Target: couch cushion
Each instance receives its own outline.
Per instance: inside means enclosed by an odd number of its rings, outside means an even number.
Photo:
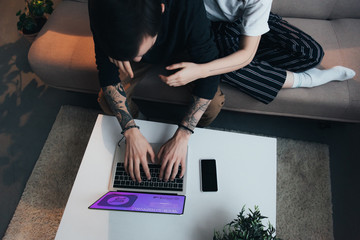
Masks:
[[[347,110],[348,115],[353,115],[356,111],[360,117],[360,53],[360,28],[355,26],[360,26],[360,19],[340,19],[331,22],[336,33],[337,38],[341,48],[341,52],[342,58],[344,62],[344,66],[347,66],[355,70],[357,74],[353,80],[347,81],[349,91],[350,99],[350,104]]]
[[[73,1],[64,1],[59,3],[47,22],[30,48],[28,58],[33,71],[47,84],[54,87],[71,90],[94,93],[99,91],[99,85],[97,71],[95,61],[94,45],[90,29],[88,17],[87,4]]]
[[[331,13],[329,17],[330,19],[349,18],[360,18],[360,4],[359,0],[337,0],[332,12]]]
[[[340,47],[340,52],[343,64],[353,69],[358,73],[354,80],[360,81],[360,76],[359,78],[360,70],[360,27],[355,27],[360,25],[360,19],[340,19],[331,21],[332,26],[334,30],[338,43]],[[357,92],[357,94],[360,98],[360,92]]]
[[[296,0],[286,0],[282,1],[278,0],[273,0],[272,7],[272,11],[284,17],[300,18],[321,19],[325,20],[329,17],[332,11],[337,0],[300,0],[302,1]]]
[[[276,99],[271,103],[267,105],[258,102],[247,96],[243,96],[244,94],[237,92],[228,86],[223,86],[223,89],[226,96],[226,105],[225,110],[255,113],[296,117],[303,117],[317,119],[340,120],[344,120],[345,111],[349,103],[349,98],[346,91],[347,87],[345,83],[339,86],[333,83],[329,83],[328,85],[309,89],[302,88],[296,89],[284,89],[280,91]]]

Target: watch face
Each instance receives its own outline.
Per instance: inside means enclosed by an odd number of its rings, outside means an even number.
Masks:
[[[130,207],[133,205],[137,198],[137,196],[135,195],[124,195],[114,194],[110,194],[108,195],[98,203],[99,206],[103,206]]]

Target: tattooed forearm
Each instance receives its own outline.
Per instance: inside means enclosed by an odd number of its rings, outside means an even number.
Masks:
[[[196,97],[195,96],[194,101],[184,119],[182,122],[182,124],[192,130],[194,130],[197,124],[208,107],[211,101],[207,99]]]
[[[115,116],[116,116],[120,124],[123,129],[127,126],[132,125],[130,124],[135,124],[133,119],[128,108],[128,105],[126,99],[126,95],[125,91],[120,83],[117,84],[104,87],[103,90],[106,100]]]

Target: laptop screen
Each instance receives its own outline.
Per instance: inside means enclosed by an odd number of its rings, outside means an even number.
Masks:
[[[143,212],[153,213],[174,214],[179,215],[183,214],[184,210],[185,200],[185,196],[179,195],[154,194],[150,193],[123,192],[122,192],[108,192],[88,208],[91,209],[114,210],[122,211]]]

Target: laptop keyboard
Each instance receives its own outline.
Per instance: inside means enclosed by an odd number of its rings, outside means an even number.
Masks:
[[[181,171],[181,166],[179,166],[179,170],[177,175],[173,181],[164,182],[158,178],[160,170],[160,165],[154,164],[148,164],[149,167],[151,178],[149,181],[141,167],[141,176],[142,182],[133,181],[130,176],[126,172],[123,163],[117,163],[117,167],[113,187],[116,188],[127,188],[136,189],[155,190],[178,191],[183,191],[183,179],[178,177]]]

